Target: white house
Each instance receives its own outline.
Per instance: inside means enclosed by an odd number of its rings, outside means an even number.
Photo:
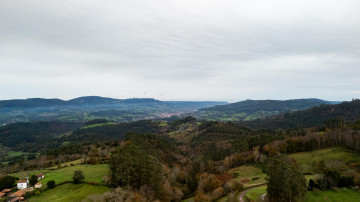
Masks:
[[[26,177],[26,180],[20,180],[17,182],[17,186],[19,190],[27,188],[29,184],[29,179],[30,178]]]

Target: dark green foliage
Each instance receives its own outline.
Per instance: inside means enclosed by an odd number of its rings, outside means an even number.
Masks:
[[[30,185],[33,186],[38,182],[38,177],[36,175],[32,175],[29,180]]]
[[[141,133],[156,133],[160,131],[160,128],[156,122],[155,123],[149,120],[142,120],[144,121],[139,121],[127,123],[121,123],[114,125],[107,125],[96,127],[83,129],[79,129],[73,132],[72,136],[65,137],[61,140],[72,142],[94,142],[99,141],[116,140],[120,140],[125,139],[126,133],[132,132]]]
[[[276,115],[290,111],[294,111],[307,109],[316,106],[323,104],[330,104],[329,102],[317,99],[297,99],[293,100],[288,100],[284,101],[278,100],[247,100],[235,103],[224,105],[220,105],[208,108],[202,109],[198,112],[193,115],[199,119],[216,120],[230,120],[234,121],[253,120],[259,118],[263,118]]]
[[[35,122],[31,123],[16,123],[7,125],[0,128],[0,142],[4,145],[13,148],[16,150],[20,149],[23,151],[36,151],[47,146],[52,145],[52,140],[56,137],[61,134],[75,129],[81,125],[79,123],[61,122]]]
[[[249,143],[245,140],[240,140],[233,142],[233,143],[230,149],[230,153],[241,152],[249,150]]]
[[[132,144],[121,147],[111,154],[111,158],[109,162],[111,173],[111,179],[114,186],[126,186],[128,185],[136,189],[140,189],[141,186],[147,185],[153,189],[156,193],[160,193],[163,179],[163,173],[161,164],[158,159],[155,158],[142,150],[138,147]]]
[[[80,183],[84,181],[85,177],[82,171],[80,170],[76,170],[76,172],[75,170],[72,178],[75,184],[76,184]]]
[[[56,157],[63,154],[64,155],[79,154],[83,154],[84,150],[83,149],[83,145],[86,145],[86,143],[82,143],[84,144],[72,144],[61,146],[57,148],[48,150],[46,153],[48,155],[52,155]]]
[[[360,100],[357,99],[350,102],[344,102],[339,104],[331,105],[324,105],[317,106],[307,110],[294,112],[289,112],[262,120],[258,120],[250,122],[244,123],[254,128],[293,128],[297,127],[300,128],[305,128],[317,126],[323,126],[327,127],[331,129],[343,126],[345,123],[354,122],[360,118]]]
[[[350,187],[354,186],[354,180],[352,176],[341,176],[339,181],[339,185],[337,186],[342,187],[347,187],[351,188]]]
[[[105,119],[93,119],[95,120],[87,121],[85,124],[85,126],[94,124],[103,123],[107,123],[107,120]]]
[[[314,99],[295,99],[293,100],[288,100],[284,101],[278,100],[247,100],[239,102],[226,105],[221,105],[208,108],[204,109],[201,109],[201,111],[218,111],[235,112],[239,113],[246,112],[248,113],[260,111],[261,110],[266,111],[270,111],[285,112],[291,110],[296,110],[307,109],[321,104],[330,103],[324,100]]]
[[[350,187],[354,185],[354,181],[352,176],[345,176],[341,175],[338,171],[330,170],[326,170],[316,178],[316,183],[318,186],[318,188],[325,190],[325,189],[329,189],[336,186],[339,187]]]
[[[177,146],[178,144],[175,139],[170,138],[166,135],[143,134],[131,133],[127,133],[126,138],[126,139],[131,141],[132,143],[140,148],[145,152],[150,155],[157,158],[160,161],[162,161],[168,164],[173,164],[176,160],[174,156],[171,154],[175,153],[179,154],[180,152]]]
[[[47,182],[47,186],[50,190],[51,189],[55,187],[55,181],[53,180],[51,180]]]
[[[296,165],[286,156],[281,155],[269,159],[267,163],[266,167],[268,178],[267,192],[268,192],[269,199],[271,202],[276,201],[280,202],[297,201],[303,201],[305,196],[306,188],[306,180]]]
[[[231,123],[215,123],[211,122],[210,127],[202,129],[205,131],[194,137],[191,141],[191,146],[197,146],[205,142],[211,141],[216,142],[216,141],[231,140],[236,139],[240,140],[245,138],[249,136],[250,135],[256,134],[256,132],[248,128],[244,127]]]
[[[12,188],[14,186],[16,179],[16,178],[12,176],[7,175],[5,176],[0,177],[0,190]]]

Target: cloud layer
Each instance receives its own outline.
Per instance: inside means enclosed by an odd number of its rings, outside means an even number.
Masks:
[[[2,0],[0,4],[0,99],[35,97],[57,97],[67,99],[84,95],[97,95],[120,98],[137,97],[153,97],[163,100],[217,100],[236,101],[246,99],[281,99],[315,97],[331,100],[347,100],[360,96],[360,21],[359,0],[332,1],[324,0],[315,1],[263,0],[246,1],[240,0],[196,0],[146,0],[110,1],[88,0],[50,1]]]

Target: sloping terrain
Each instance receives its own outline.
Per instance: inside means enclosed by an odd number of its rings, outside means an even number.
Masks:
[[[230,104],[224,105],[219,105],[207,108],[200,109],[198,112],[194,113],[194,117],[201,119],[213,120],[230,121],[247,121],[267,117],[284,113],[290,111],[295,111],[307,109],[316,106],[323,104],[331,104],[330,102],[318,99],[295,99],[293,100],[287,100],[283,101],[279,100],[247,100]]]

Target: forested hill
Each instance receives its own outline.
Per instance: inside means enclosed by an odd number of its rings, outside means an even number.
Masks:
[[[287,128],[304,127],[325,126],[331,128],[340,126],[344,123],[350,123],[360,119],[360,100],[357,99],[350,102],[345,102],[338,104],[328,105],[330,104],[325,104],[301,111],[289,112],[264,119],[243,123],[254,128]]]
[[[0,101],[0,125],[18,122],[41,121],[85,121],[100,118],[104,118],[119,122],[127,122],[148,119],[164,118],[185,113],[188,113],[203,108],[227,103],[225,102],[201,101],[161,101],[151,98],[142,98],[120,99],[107,98],[95,96],[88,96],[72,99],[67,101],[59,99],[50,99],[34,98],[22,100],[8,100]]]
[[[207,107],[220,104],[225,104],[225,102],[216,102],[208,101],[190,102],[174,101],[161,101],[151,98],[140,98],[120,99],[108,98],[97,96],[86,96],[72,99],[67,101],[59,99],[54,99],[34,98],[24,99],[4,100],[0,101],[0,108],[23,108],[42,107],[57,106],[80,105],[98,105],[103,104],[101,105],[110,104],[148,104],[157,103],[167,105],[172,105],[176,104],[180,105],[183,104],[187,105],[191,104],[194,105],[198,105],[198,107]]]
[[[247,100],[230,104],[224,105],[219,105],[207,108],[200,109],[199,112],[194,114],[194,116],[200,119],[208,119],[215,120],[232,121],[253,120],[258,118],[262,118],[284,113],[288,111],[294,111],[308,109],[312,107],[317,106],[323,104],[331,104],[331,102],[326,101],[318,99],[295,99],[293,100],[287,100],[283,101],[279,100]]]

